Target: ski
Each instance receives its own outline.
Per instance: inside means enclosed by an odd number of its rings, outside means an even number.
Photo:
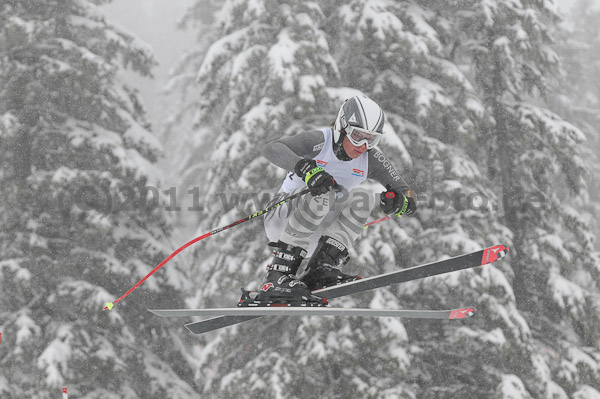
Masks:
[[[473,316],[476,312],[476,308],[468,308],[448,310],[398,310],[376,309],[338,308],[316,307],[302,307],[278,306],[276,307],[256,307],[234,308],[192,309],[148,310],[154,314],[161,317],[180,317],[213,316],[217,315],[226,316],[350,316],[373,317],[391,317],[425,319],[446,319],[451,320],[458,319],[462,319]]]
[[[492,263],[505,256],[510,249],[503,245],[497,245],[474,252],[417,266],[354,281],[348,283],[321,289],[312,292],[316,295],[330,299],[354,294],[392,285],[424,278],[447,273],[481,266]],[[196,322],[190,323],[185,325],[192,334],[200,334],[247,321],[262,317],[243,314],[234,316],[224,315]]]

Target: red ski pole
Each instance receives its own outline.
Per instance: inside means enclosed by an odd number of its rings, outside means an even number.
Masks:
[[[363,228],[366,229],[370,226],[384,221],[389,220],[392,216],[393,215],[389,215],[384,217],[369,223],[365,224]],[[416,198],[414,193],[413,191],[409,189],[407,195]],[[393,198],[393,197],[394,196],[390,197]],[[388,188],[390,187],[385,187]],[[387,193],[386,196],[388,195]]]
[[[115,304],[119,302],[125,298],[145,281],[180,252],[197,242],[220,232],[223,231],[247,221],[258,217],[284,204],[309,192],[309,189],[307,188],[282,200],[275,204],[226,226],[219,228],[194,239],[180,247],[165,259],[142,279],[115,301],[107,303],[103,310],[111,310]]]
[[[369,223],[365,224],[363,228],[366,229],[370,226],[376,224],[390,219],[392,217],[390,216],[389,215],[384,217]]]

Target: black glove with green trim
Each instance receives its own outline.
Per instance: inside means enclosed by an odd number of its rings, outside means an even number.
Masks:
[[[406,215],[407,216],[413,216],[417,209],[417,205],[413,196],[407,196],[391,188],[391,184],[386,186],[387,191],[380,193],[380,207],[386,215],[394,214],[399,217]]]
[[[308,159],[302,158],[295,166],[295,173],[304,180],[312,196],[318,196],[327,193],[331,188],[335,189],[337,185],[333,177],[321,167],[317,166],[315,159]]]

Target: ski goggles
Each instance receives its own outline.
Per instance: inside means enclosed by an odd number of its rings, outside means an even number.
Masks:
[[[367,149],[372,149],[378,142],[382,134],[377,132],[370,131],[349,125],[345,129],[346,135],[350,141],[353,145],[359,147],[366,144]]]

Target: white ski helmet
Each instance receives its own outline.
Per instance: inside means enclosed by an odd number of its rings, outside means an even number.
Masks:
[[[378,142],[383,132],[383,128],[385,120],[385,116],[379,105],[369,98],[363,95],[352,97],[344,101],[338,113],[334,126],[334,141],[339,144],[345,134],[355,146],[366,144],[368,149],[372,149]]]

